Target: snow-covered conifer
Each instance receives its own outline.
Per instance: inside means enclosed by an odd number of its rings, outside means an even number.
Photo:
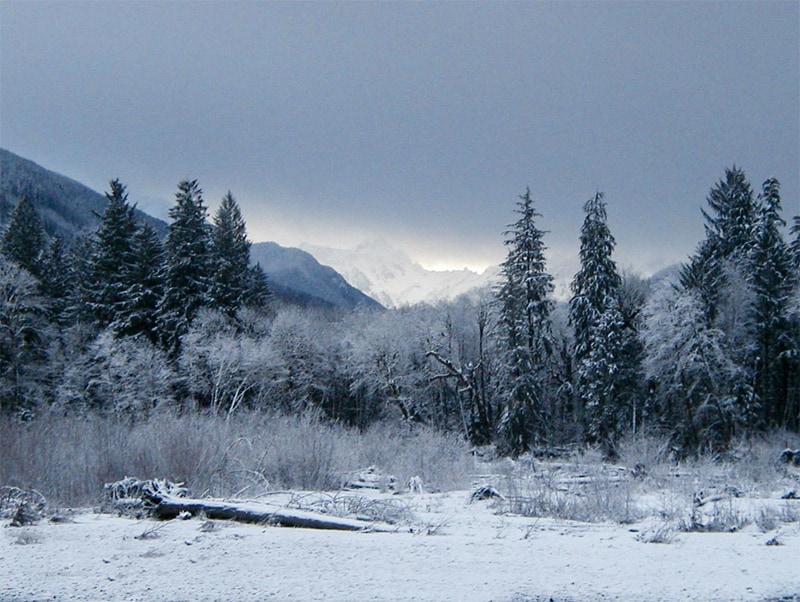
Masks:
[[[0,248],[4,256],[37,277],[41,275],[42,257],[46,244],[46,237],[42,222],[35,208],[27,197],[23,196],[18,202],[4,231]]]
[[[186,333],[191,322],[199,309],[210,305],[211,299],[210,293],[211,281],[210,273],[212,262],[210,232],[210,225],[206,222],[207,210],[197,180],[179,182],[175,205],[170,210],[169,215],[171,219],[165,244],[166,259],[165,274],[165,293],[160,304],[159,332],[161,340],[171,357],[176,358],[180,347],[180,337]]]
[[[111,326],[115,333],[122,336],[144,335],[154,344],[158,339],[158,315],[159,305],[164,293],[164,254],[163,247],[154,229],[147,223],[139,225],[132,239],[132,255],[128,278],[127,287],[122,293],[123,300]]]
[[[616,455],[616,442],[626,409],[617,383],[622,347],[622,320],[619,309],[619,292],[621,281],[616,265],[611,256],[616,243],[608,227],[606,205],[601,192],[584,204],[585,217],[580,236],[580,268],[572,283],[573,296],[570,301],[570,321],[574,330],[575,391],[578,411],[586,411],[583,418],[588,437],[601,444],[608,456]]]
[[[214,216],[211,238],[211,249],[213,265],[211,287],[211,299],[213,306],[232,317],[241,306],[246,302],[253,275],[250,271],[250,242],[247,238],[246,227],[239,207],[231,193],[227,192]]]
[[[92,251],[89,261],[89,288],[85,302],[96,325],[102,329],[113,322],[125,304],[124,291],[129,288],[133,261],[133,238],[137,228],[134,216],[134,209],[128,202],[128,197],[125,186],[117,179],[110,181],[110,192],[106,193],[107,205],[93,240]]]
[[[520,196],[515,210],[519,217],[506,233],[507,258],[502,265],[502,281],[496,292],[500,307],[499,320],[504,351],[505,381],[505,405],[501,426],[503,440],[513,454],[523,452],[544,435],[545,418],[543,410],[544,376],[552,347],[550,315],[553,303],[550,296],[554,288],[552,277],[547,272],[544,254],[543,231],[537,228],[536,221],[540,215],[535,209],[529,188]]]
[[[751,272],[751,284],[754,294],[752,334],[754,341],[755,372],[754,387],[762,408],[762,418],[771,424],[781,424],[788,400],[786,386],[788,372],[798,367],[792,363],[792,337],[788,312],[788,305],[793,285],[791,258],[790,253],[780,230],[786,225],[781,216],[780,191],[778,180],[772,178],[765,181],[759,199],[758,219],[750,258]]]

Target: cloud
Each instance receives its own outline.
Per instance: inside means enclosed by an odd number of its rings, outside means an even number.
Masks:
[[[582,203],[597,190],[605,191],[620,260],[648,271],[692,251],[702,234],[701,208],[708,190],[733,162],[744,168],[756,187],[773,174],[781,180],[787,214],[800,213],[799,97],[798,8],[797,3],[363,3],[181,2],[47,3],[2,2],[0,32],[2,146],[101,190],[113,176],[127,183],[132,197],[172,199],[178,180],[198,177],[212,205],[230,188],[240,202],[254,238],[345,246],[380,235],[419,261],[457,266],[496,262],[504,256],[503,231],[512,220],[515,197],[530,186],[539,204],[547,242],[559,256],[577,257]]]

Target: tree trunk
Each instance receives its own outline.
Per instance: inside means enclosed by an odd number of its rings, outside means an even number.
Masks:
[[[177,518],[183,511],[193,515],[202,514],[210,519],[233,520],[246,523],[266,523],[289,527],[353,531],[370,531],[395,532],[395,528],[382,524],[320,514],[254,502],[231,502],[171,497],[162,497],[153,509],[153,517],[165,520]]]

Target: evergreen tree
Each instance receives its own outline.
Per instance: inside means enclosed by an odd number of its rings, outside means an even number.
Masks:
[[[50,319],[55,323],[64,326],[68,321],[67,312],[70,300],[71,288],[74,284],[72,269],[67,250],[61,237],[54,237],[51,242],[43,258],[40,280],[40,292],[49,304]]]
[[[710,192],[707,201],[712,213],[702,211],[706,221],[706,234],[714,242],[714,250],[718,257],[727,258],[744,258],[752,245],[754,228],[757,220],[757,210],[752,189],[743,171],[735,166],[730,169],[726,169],[725,176]]]
[[[646,391],[644,376],[644,365],[645,353],[641,335],[644,324],[643,311],[650,293],[650,281],[631,273],[625,273],[621,275],[622,283],[619,292],[619,309],[622,326],[619,370],[616,376],[616,384],[620,393],[626,401],[625,410],[619,421],[629,418],[632,429],[636,432],[644,423]],[[631,415],[627,416],[629,410]]]
[[[503,281],[496,294],[500,303],[500,323],[504,340],[506,377],[505,406],[501,424],[503,437],[511,452],[516,454],[525,451],[537,439],[541,440],[545,434],[544,394],[544,380],[547,362],[552,348],[550,314],[552,307],[551,294],[554,288],[552,278],[546,271],[543,238],[544,232],[537,228],[536,219],[541,216],[534,208],[530,188],[518,199],[516,211],[519,217],[506,233],[507,258],[502,265]]]
[[[164,293],[164,252],[163,247],[154,229],[148,224],[144,223],[138,227],[132,240],[132,255],[127,287],[122,294],[123,301],[111,326],[118,335],[125,336],[145,335],[152,343],[158,343],[158,319],[159,305]]]
[[[46,239],[44,228],[41,219],[27,196],[23,196],[19,201],[13,212],[2,237],[2,251],[3,255],[38,278],[41,274],[42,262],[42,255],[45,249]]]
[[[793,276],[795,282],[800,281],[800,215],[793,217],[793,224],[791,232],[794,237],[790,245],[790,249],[789,251],[794,273]]]
[[[709,326],[716,326],[721,297],[732,271],[747,271],[750,251],[752,247],[757,219],[757,210],[751,187],[743,171],[735,166],[725,171],[725,177],[712,188],[707,198],[710,212],[704,211],[706,237],[687,266],[683,268],[681,281],[683,285],[698,292],[704,304]]]
[[[783,422],[788,428],[794,431],[800,431],[800,216],[794,216],[791,231],[793,237],[789,246],[789,254],[791,269],[791,284],[792,290],[789,297],[788,308],[789,348],[784,354],[789,366],[789,370],[786,387],[787,393],[787,399]]]
[[[87,300],[91,299],[94,289],[92,274],[92,262],[94,251],[94,240],[88,235],[83,235],[76,238],[69,247],[67,257],[70,273],[73,279],[68,294],[65,314],[68,322],[73,324],[80,323],[87,325],[94,325],[94,315]]]
[[[729,368],[726,373],[715,375],[715,382],[698,412],[698,420],[706,420],[709,426],[703,430],[703,444],[709,443],[720,449],[727,445],[737,426],[756,423],[759,411],[757,390],[763,383],[763,376],[757,376],[757,366],[753,359],[761,352],[754,331],[759,329],[757,313],[759,291],[755,279],[761,279],[762,304],[773,277],[767,274],[772,268],[753,265],[755,258],[765,259],[764,250],[758,250],[760,236],[763,244],[775,234],[768,222],[778,217],[773,208],[770,218],[755,201],[750,185],[741,169],[734,167],[725,171],[725,177],[712,188],[707,198],[709,210],[704,212],[706,237],[681,274],[681,285],[701,302],[705,319],[704,330],[715,333],[716,355]],[[777,181],[765,184],[764,201],[773,204],[778,198]],[[772,312],[766,305],[761,305],[765,315]]]
[[[579,411],[586,413],[583,417],[589,440],[600,443],[608,457],[616,456],[616,444],[626,411],[617,381],[623,345],[622,322],[619,305],[619,292],[621,280],[611,256],[615,246],[615,241],[606,223],[607,215],[602,193],[598,193],[584,205],[585,217],[580,236],[580,269],[573,279],[572,286],[573,295],[570,301],[570,322],[574,329],[575,392]]]
[[[117,178],[110,182],[110,192],[106,193],[107,205],[95,235],[89,268],[89,280],[91,289],[88,297],[85,301],[93,316],[97,326],[102,329],[117,319],[126,302],[124,293],[131,285],[131,274],[134,258],[133,240],[137,227],[134,215],[134,208],[128,202],[128,197],[125,187]]]
[[[791,335],[788,317],[788,304],[792,289],[792,270],[790,252],[780,231],[786,224],[780,214],[781,210],[779,182],[772,177],[765,182],[759,198],[759,213],[750,260],[752,285],[755,296],[753,311],[753,335],[757,352],[755,356],[755,393],[761,404],[763,412],[762,418],[772,424],[781,424],[784,418],[788,392],[786,388],[791,346]]]
[[[251,275],[249,271],[251,242],[247,239],[245,223],[237,203],[229,190],[214,216],[211,240],[211,248],[213,259],[213,276],[211,286],[211,301],[213,306],[232,317],[247,298]]]
[[[37,281],[28,271],[18,264],[0,257],[0,412],[29,412],[42,402],[45,395],[44,387],[47,381],[47,348],[51,334],[46,318],[46,304],[39,294]]]
[[[159,309],[159,331],[161,341],[171,358],[176,359],[180,350],[180,337],[184,335],[199,309],[210,305],[211,278],[210,273],[212,263],[210,233],[210,225],[206,222],[207,212],[197,180],[179,182],[176,203],[169,213],[171,219],[165,244],[166,263],[164,284],[165,290]]]
[[[259,262],[258,264],[248,267],[247,278],[247,285],[245,294],[242,300],[243,305],[255,308],[262,308],[267,305],[272,295],[267,276]]]

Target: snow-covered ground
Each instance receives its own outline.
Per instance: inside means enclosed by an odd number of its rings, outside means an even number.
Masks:
[[[766,533],[753,523],[734,533],[672,532],[667,543],[644,543],[655,524],[653,516],[634,524],[588,523],[510,515],[494,500],[470,502],[469,490],[448,493],[391,495],[374,492],[359,493],[403,507],[414,514],[394,532],[341,532],[254,525],[198,519],[168,521],[138,520],[86,511],[73,514],[69,523],[41,522],[33,526],[3,528],[0,540],[0,600],[390,600],[536,601],[655,600],[794,600],[800,593],[800,522],[784,522]],[[752,505],[765,504],[800,512],[800,500],[769,499],[740,502]]]

